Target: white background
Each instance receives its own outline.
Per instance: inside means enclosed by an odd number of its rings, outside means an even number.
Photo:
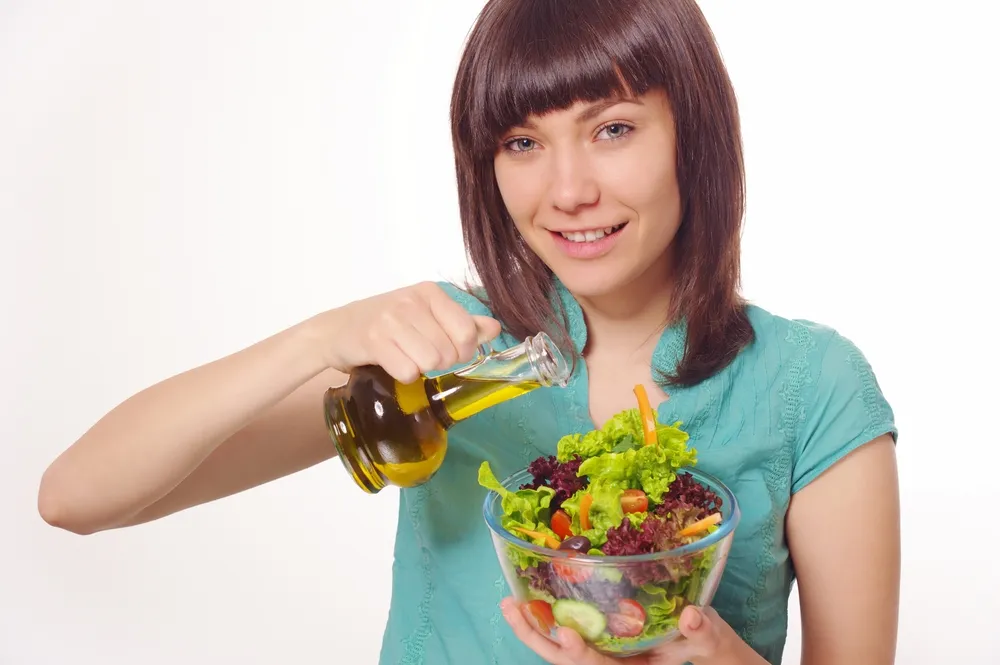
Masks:
[[[387,606],[397,495],[363,496],[335,461],[242,495],[135,529],[80,538],[45,526],[35,511],[36,486],[46,465],[107,410],[150,383],[236,350],[323,309],[417,280],[462,277],[464,262],[455,201],[447,110],[454,66],[482,0],[274,2],[6,1],[0,8],[0,665],[376,663]],[[997,87],[995,33],[972,3],[703,1],[741,98],[747,153],[749,204],[745,242],[745,291],[752,300],[783,316],[812,318],[834,326],[862,347],[898,415],[904,515],[904,569],[898,663],[997,662],[1000,580],[994,560],[996,498],[996,277],[997,107],[986,90]],[[792,601],[787,662],[797,662],[800,624]]]

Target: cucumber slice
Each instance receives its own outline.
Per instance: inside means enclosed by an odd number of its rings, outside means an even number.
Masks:
[[[554,618],[559,624],[576,630],[585,640],[592,641],[600,637],[606,628],[607,621],[605,616],[595,605],[581,601],[569,599],[559,599],[553,605],[552,609]]]
[[[595,571],[598,576],[613,583],[619,583],[623,578],[623,573],[618,569],[605,566],[596,568]]]

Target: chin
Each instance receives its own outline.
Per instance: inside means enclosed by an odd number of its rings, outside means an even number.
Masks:
[[[553,272],[570,292],[577,298],[599,298],[619,292],[631,281],[622,271],[593,265],[583,265],[570,266],[553,266]]]

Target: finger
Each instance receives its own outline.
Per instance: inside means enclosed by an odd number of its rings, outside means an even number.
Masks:
[[[374,351],[373,355],[375,363],[384,369],[388,374],[401,383],[408,384],[417,380],[421,375],[420,369],[412,359],[400,349],[398,345],[390,339],[379,339],[373,343]]]
[[[464,308],[441,291],[433,294],[428,300],[433,317],[438,321],[448,336],[458,355],[458,361],[467,362],[473,358],[478,344],[478,331],[475,321]]]
[[[682,612],[679,620],[678,627],[684,639],[682,646],[687,657],[711,657],[717,649],[720,633],[716,626],[713,618],[714,612],[711,608],[702,609],[689,604]]]
[[[499,321],[491,317],[483,316],[473,316],[478,332],[478,342],[483,343],[490,342],[500,335],[502,327]]]
[[[384,334],[395,343],[402,352],[413,361],[423,374],[440,368],[442,361],[441,354],[431,341],[413,325],[412,318],[399,317],[386,321]]]
[[[500,324],[493,318],[481,316],[472,316],[442,290],[438,289],[431,293],[428,299],[433,315],[445,330],[459,354],[459,360],[466,362],[474,358],[478,346],[497,337],[500,332]]]
[[[447,369],[459,361],[460,353],[445,327],[429,308],[421,307],[407,313],[407,321],[437,352],[437,365],[428,369]]]
[[[682,612],[679,622],[679,628],[682,634],[686,637],[695,637],[704,626],[705,620],[703,613],[694,605],[688,605]]]
[[[608,665],[616,662],[620,663],[624,661],[614,661],[591,648],[576,631],[566,627],[560,627],[556,632],[556,638],[561,646],[563,657],[567,659],[567,662],[576,665]]]
[[[571,661],[567,661],[562,654],[561,647],[548,637],[543,635],[530,626],[521,613],[519,604],[513,598],[506,598],[501,604],[501,609],[504,617],[508,622],[516,636],[539,656],[553,665],[570,665]]]
[[[519,604],[513,598],[507,598],[501,605],[505,616],[517,637],[540,656],[554,665],[611,665],[615,662],[588,647],[580,635],[568,627],[559,627],[555,632],[555,640],[538,632],[529,624],[521,613]]]

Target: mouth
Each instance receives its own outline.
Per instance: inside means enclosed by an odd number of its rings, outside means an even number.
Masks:
[[[564,239],[574,243],[587,243],[596,241],[615,234],[621,231],[627,225],[627,221],[613,226],[594,230],[580,231],[558,232]]]

